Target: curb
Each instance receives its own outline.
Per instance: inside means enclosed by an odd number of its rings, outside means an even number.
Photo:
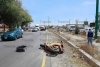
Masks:
[[[75,48],[75,49],[79,49],[77,50],[81,53],[84,58],[84,60],[85,60],[93,67],[100,67],[100,62],[87,53],[83,50],[78,47],[69,41],[65,38],[58,34],[53,32],[55,34],[67,42],[68,45]]]

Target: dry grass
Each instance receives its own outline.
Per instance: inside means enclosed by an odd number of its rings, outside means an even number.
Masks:
[[[66,46],[65,51],[64,53],[68,54],[70,59],[70,61],[69,61],[73,66],[82,67],[90,67],[90,66],[84,59],[78,50],[72,47],[65,43],[67,42],[63,41],[64,46],[65,48]],[[63,39],[59,38],[58,41],[61,41]],[[65,61],[64,60],[64,62],[65,62]]]
[[[80,35],[86,36],[86,32],[84,31],[79,33],[82,34]]]
[[[80,32],[80,34],[76,35],[83,38],[86,38],[86,32],[84,30],[83,32]]]
[[[67,45],[65,41],[64,45],[66,45],[63,47],[67,47],[65,50],[68,55],[70,55],[71,61],[70,59],[70,63],[74,65],[74,66],[81,67],[91,67],[84,59],[83,57],[78,50],[72,47]],[[71,52],[68,51],[69,49],[70,51]],[[69,53],[71,54],[68,54]]]
[[[86,44],[80,46],[81,50],[82,49],[86,52],[92,56],[94,56],[98,51],[96,47],[93,48],[93,47],[87,44],[85,45]]]
[[[97,47],[94,47],[94,48],[91,46],[87,44],[86,45],[82,45],[80,48],[82,49],[93,57],[99,61],[100,61],[100,52],[99,52]]]
[[[67,40],[71,40],[71,38],[69,37],[67,37]]]
[[[98,43],[100,43],[100,37],[97,37],[99,38],[95,41]]]

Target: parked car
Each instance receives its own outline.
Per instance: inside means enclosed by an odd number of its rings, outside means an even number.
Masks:
[[[35,26],[32,30],[32,32],[37,32],[38,30]]]
[[[7,40],[15,40],[19,38],[22,38],[23,32],[22,33],[21,29],[17,28],[11,28],[7,31],[2,33],[1,35],[1,39],[2,41]]]

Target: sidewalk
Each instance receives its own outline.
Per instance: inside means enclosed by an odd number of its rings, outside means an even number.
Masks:
[[[83,42],[87,43],[87,39],[85,38],[80,37],[75,35],[69,34],[63,33],[65,32],[60,32],[60,34],[64,35],[71,38],[71,40],[72,40],[85,41]],[[95,43],[97,42],[93,41],[93,45],[98,48],[99,52],[100,50],[100,43]]]

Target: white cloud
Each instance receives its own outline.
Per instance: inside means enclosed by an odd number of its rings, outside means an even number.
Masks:
[[[92,5],[96,4],[95,0],[94,2],[90,1],[86,1],[82,3],[84,4],[82,5]]]

